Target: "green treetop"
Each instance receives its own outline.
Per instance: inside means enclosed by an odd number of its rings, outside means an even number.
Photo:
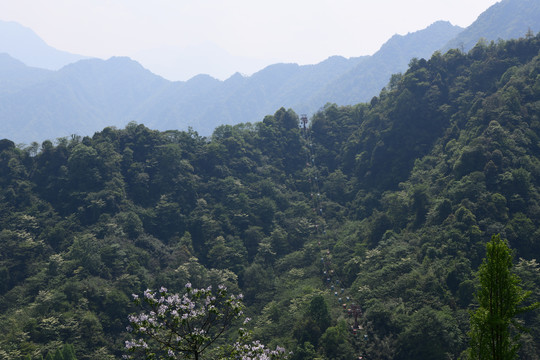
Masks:
[[[490,359],[499,360],[514,359],[519,348],[518,340],[519,336],[519,331],[524,329],[515,322],[515,317],[519,314],[537,307],[538,303],[527,306],[521,306],[525,299],[531,294],[520,287],[521,279],[511,271],[512,261],[511,251],[505,241],[501,240],[500,235],[494,235],[486,247],[487,249],[486,256],[478,271],[478,275],[480,283],[480,288],[476,296],[479,306],[471,315],[471,329],[470,334],[471,340],[469,354],[471,359]]]

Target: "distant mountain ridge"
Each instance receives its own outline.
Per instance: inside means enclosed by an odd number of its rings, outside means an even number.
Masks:
[[[395,35],[390,39],[372,56],[366,59],[366,61],[344,74],[320,93],[317,98],[317,103],[325,102],[334,102],[340,105],[349,105],[367,101],[378,93],[388,82],[391,75],[405,70],[410,60],[415,57],[420,58],[428,58],[441,47],[441,43],[459,34],[463,29],[446,21],[437,21],[425,29],[405,35]]]
[[[107,126],[123,127],[131,120],[159,130],[193,128],[206,137],[219,125],[259,121],[266,115],[281,107],[292,108],[298,113],[312,114],[329,102],[344,106],[368,101],[388,83],[391,75],[406,70],[411,58],[428,58],[435,52],[457,42],[469,46],[468,39],[517,37],[526,35],[523,28],[536,30],[540,21],[540,5],[531,0],[504,0],[489,8],[466,30],[444,21],[438,21],[425,29],[405,35],[394,35],[374,55],[347,59],[336,55],[316,65],[278,64],[271,65],[248,77],[237,74],[222,82],[207,75],[199,75],[185,82],[172,82],[153,74],[129,58],[112,58],[108,60],[91,59],[79,61],[54,72],[22,66],[4,55],[0,56],[0,136],[26,143],[76,134],[89,135]],[[519,18],[519,27],[508,19]]]
[[[37,68],[28,67],[20,61],[4,53],[0,53],[0,94],[5,93],[9,93],[18,91],[26,87],[40,82],[44,80],[49,76],[53,74],[53,71]]]
[[[131,121],[128,115],[170,83],[166,80],[153,74],[129,58],[112,58],[106,61],[95,59],[82,60],[76,63],[68,65],[44,78],[41,82],[32,84],[16,92],[0,94],[0,110],[2,126],[2,137],[6,134],[25,134],[23,139],[20,135],[13,138],[17,141],[29,141],[26,139],[51,139],[71,134],[92,134],[97,126],[115,125]]]
[[[473,48],[481,37],[488,41],[515,39],[525,36],[529,30],[535,34],[540,32],[540,1],[536,0],[502,0],[492,6],[486,11],[480,15],[476,21],[464,30],[455,38],[448,42],[442,49],[443,53],[452,48],[458,48],[467,51]]]
[[[52,70],[57,70],[66,65],[89,57],[58,50],[50,46],[30,29],[15,22],[4,21],[0,20],[0,53],[6,53],[15,58],[21,61],[28,66]]]
[[[364,73],[360,67],[371,59],[367,56],[347,59],[339,56],[334,56],[316,65],[278,64],[271,65],[249,77],[236,74],[223,82],[206,75],[199,75],[185,82],[171,82],[151,73],[136,62],[127,58],[112,58],[108,60],[90,59],[76,62],[46,76],[40,81],[20,87],[15,91],[0,93],[0,123],[3,127],[1,136],[20,142],[42,141],[72,134],[89,135],[106,126],[122,127],[132,120],[160,130],[175,129],[185,129],[190,126],[203,135],[209,135],[218,125],[258,121],[263,117],[281,107],[292,107],[298,112],[313,113],[329,101],[344,103],[336,94],[349,91],[335,88],[340,85],[339,79],[352,71],[351,76]],[[395,69],[407,68],[408,59],[403,64],[391,65],[386,72],[379,72],[375,75],[377,64],[371,61],[371,67],[364,71],[380,81],[371,86],[370,97],[377,93]],[[452,37],[459,28],[441,22],[419,32],[428,36],[435,28],[443,27],[450,31],[442,38],[445,42]],[[443,44],[428,44],[428,48],[423,48],[419,54],[413,52],[401,57],[405,60],[414,55],[430,54]],[[29,73],[28,66],[16,70],[15,74]],[[347,95],[357,103],[366,99]],[[418,32],[397,39],[407,39]]]

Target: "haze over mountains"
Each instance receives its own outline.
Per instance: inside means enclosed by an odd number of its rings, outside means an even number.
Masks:
[[[209,135],[217,125],[257,121],[281,107],[292,108],[299,113],[312,114],[329,102],[345,105],[368,101],[387,84],[392,74],[404,71],[411,58],[429,58],[434,51],[455,47],[468,50],[480,39],[506,39],[524,36],[529,29],[535,33],[540,30],[540,5],[531,0],[504,0],[487,10],[466,30],[441,20],[423,30],[405,35],[394,35],[375,55],[347,59],[336,55],[316,65],[279,64],[271,65],[249,77],[236,74],[223,82],[206,75],[199,75],[185,82],[172,82],[153,74],[131,59],[114,57],[108,60],[84,59],[54,71],[37,68],[55,69],[61,61],[67,63],[81,59],[79,55],[67,54],[47,47],[43,41],[22,30],[29,40],[22,50],[22,43],[5,39],[10,32],[1,30],[0,52],[9,53],[0,56],[0,137],[26,143],[76,134],[89,135],[107,126],[123,127],[132,120],[160,130],[193,128],[202,135]],[[18,27],[12,23],[0,22],[1,26]]]
[[[58,50],[48,45],[37,35],[29,28],[15,22],[0,21],[0,52],[6,53],[19,60],[28,66],[33,67],[37,67],[52,70],[57,70],[68,64],[84,59],[89,57]]]

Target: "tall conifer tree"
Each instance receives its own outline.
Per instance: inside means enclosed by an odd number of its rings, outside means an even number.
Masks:
[[[537,303],[527,306],[521,306],[522,302],[531,294],[520,287],[521,279],[511,272],[512,262],[511,252],[506,242],[501,239],[499,235],[493,235],[487,246],[486,256],[480,267],[478,273],[480,288],[476,296],[479,308],[471,314],[471,329],[470,334],[471,340],[469,354],[471,359],[479,359],[508,360],[516,358],[518,346],[519,331],[524,329],[515,323],[515,317],[519,314],[537,307]],[[515,325],[515,333],[511,332],[511,325]]]

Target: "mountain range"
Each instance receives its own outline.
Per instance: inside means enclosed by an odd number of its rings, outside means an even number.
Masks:
[[[4,38],[0,39],[0,52],[6,52],[0,58],[0,123],[2,130],[1,136],[18,142],[27,143],[77,134],[88,135],[107,126],[123,127],[132,120],[160,130],[192,128],[207,137],[218,125],[257,121],[281,107],[292,108],[299,113],[313,114],[329,102],[344,105],[368,101],[387,84],[392,74],[404,71],[412,58],[429,58],[435,51],[458,47],[467,51],[480,39],[505,39],[523,36],[529,31],[540,31],[540,6],[533,0],[503,0],[487,10],[466,30],[443,21],[436,22],[425,29],[405,35],[394,35],[372,56],[346,58],[335,55],[316,65],[274,64],[248,77],[238,73],[223,82],[203,74],[184,82],[171,82],[150,72],[129,58],[115,57],[107,60],[93,59],[82,59],[56,70],[54,66],[30,62],[24,52],[8,46],[10,42]],[[42,49],[44,43],[27,34],[33,49]],[[79,55],[57,52],[72,60],[81,59]],[[2,31],[5,37],[10,33]]]

